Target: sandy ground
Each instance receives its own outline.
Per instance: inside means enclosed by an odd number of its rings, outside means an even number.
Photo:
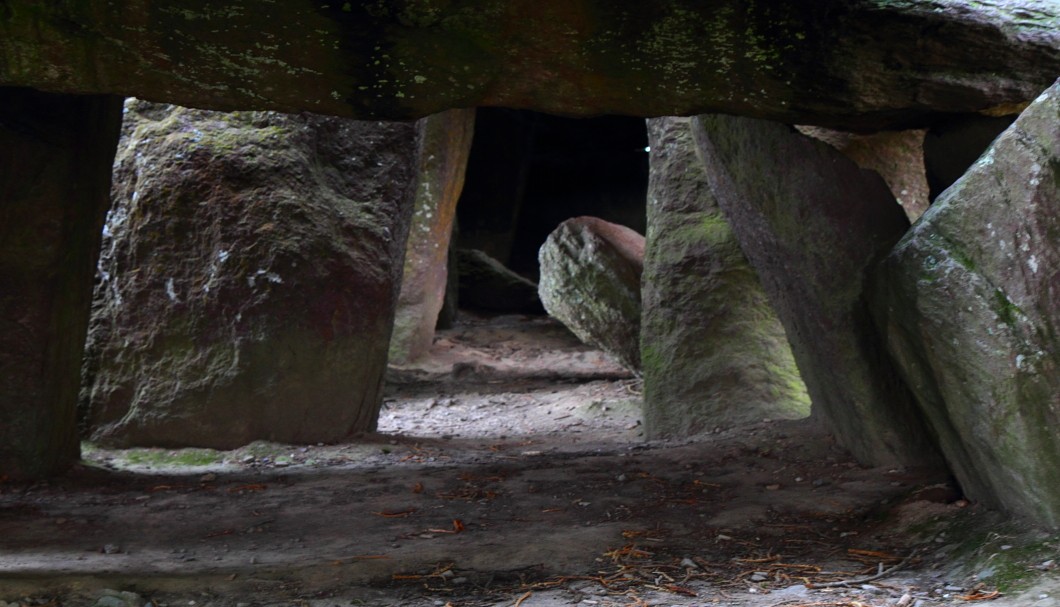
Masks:
[[[65,477],[33,485],[0,484],[0,604],[119,607],[259,605],[461,607],[649,606],[836,607],[968,605],[1060,607],[1060,587],[1054,575],[1057,536],[1015,527],[965,501],[943,480],[921,471],[861,468],[811,421],[762,421],[684,441],[644,442],[641,436],[639,383],[607,357],[584,346],[549,319],[522,317],[465,317],[457,328],[441,333],[430,356],[419,364],[391,370],[379,433],[346,445],[283,445],[259,442],[234,451],[140,449],[116,452],[88,447],[84,464]],[[993,594],[1013,567],[1029,588]]]

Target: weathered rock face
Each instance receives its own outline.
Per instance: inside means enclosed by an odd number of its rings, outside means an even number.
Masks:
[[[648,120],[651,171],[648,198],[648,222],[642,293],[641,360],[643,369],[645,434],[649,438],[690,435],[716,427],[766,418],[794,418],[809,415],[810,403],[793,358],[784,330],[708,187],[705,170],[696,153],[688,118],[662,118]]]
[[[959,181],[947,190],[886,260],[879,281],[878,317],[890,349],[932,423],[946,457],[968,496],[1052,526],[1060,525],[1060,346],[1057,341],[1060,324],[1060,145],[1060,81],[1032,104]]]
[[[462,307],[495,312],[538,313],[543,312],[538,293],[538,286],[505,266],[482,251],[474,249],[458,249],[455,254],[459,287],[457,299]]]
[[[869,269],[903,234],[909,223],[878,174],[864,170],[832,148],[779,123],[718,115],[696,117],[693,131],[704,160],[711,189],[783,323],[817,415],[829,425],[841,443],[863,462],[882,465],[921,465],[937,459],[909,391],[900,380],[873,325],[864,291]]]
[[[460,197],[474,126],[475,110],[452,110],[423,119],[422,141],[418,169],[415,207],[405,256],[403,277],[389,353],[391,362],[404,363],[423,355],[431,345],[439,314],[445,300],[448,272],[448,255],[457,201]]]
[[[360,122],[309,115],[295,116],[267,113],[220,114],[131,101],[115,170],[114,205],[108,219],[86,366],[85,415],[93,439],[117,445],[233,447],[257,439],[297,442],[335,441],[375,426],[410,214],[416,163],[416,125]]]
[[[40,477],[58,473],[73,464],[80,454],[76,423],[76,407],[81,361],[89,318],[92,285],[104,216],[110,203],[110,169],[121,123],[121,98],[101,96],[70,97],[22,89],[0,88],[0,478],[17,479]]]
[[[605,0],[548,0],[526,3],[507,0],[336,2],[277,2],[262,10],[259,0],[227,0],[223,6],[188,0],[159,3],[101,0],[43,3],[38,0],[6,0],[0,9],[0,85],[28,86],[60,92],[115,93],[215,109],[274,109],[360,117],[417,118],[455,107],[504,106],[572,115],[617,114],[647,116],[726,112],[796,123],[867,128],[907,124],[937,112],[977,111],[1001,104],[1029,101],[1060,72],[1060,10],[1049,0],[966,2],[962,0],[818,0],[809,11],[802,0],[672,0],[634,3]]]
[[[799,130],[834,147],[863,168],[876,171],[883,177],[896,200],[902,207],[910,221],[916,221],[926,210],[930,203],[928,182],[925,167],[924,151],[925,129],[891,132],[883,132],[865,135],[814,127],[799,126]]]
[[[616,357],[623,365],[635,371],[640,369],[641,278],[644,260],[644,237],[630,229],[592,217],[579,217],[562,222],[539,250],[541,276],[539,284],[540,298],[549,314],[559,320],[585,343],[598,347]]]

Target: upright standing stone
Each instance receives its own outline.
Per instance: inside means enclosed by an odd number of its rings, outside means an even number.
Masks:
[[[876,313],[899,366],[927,413],[953,471],[969,496],[1054,527],[1060,525],[1060,172],[1060,80],[1018,117],[959,181],[946,190],[882,265]]]
[[[423,137],[418,169],[415,207],[406,250],[402,283],[390,347],[390,362],[405,363],[423,355],[432,343],[436,324],[445,299],[448,274],[448,256],[457,203],[462,190],[474,126],[475,110],[451,110],[422,119]]]
[[[798,126],[801,132],[829,144],[857,163],[860,167],[877,171],[885,180],[897,202],[902,207],[910,221],[916,221],[930,205],[928,180],[925,166],[925,151],[924,147],[926,130],[885,131],[871,134],[859,134],[816,127]]]
[[[115,445],[234,447],[256,439],[296,442],[336,441],[375,428],[415,185],[417,129],[413,123],[360,122],[319,116],[250,112],[224,114],[130,101],[124,135],[115,170],[114,207],[108,218],[85,374],[86,415],[92,438]]]
[[[607,222],[599,218],[583,216],[566,220],[551,233],[539,252],[541,274],[538,288],[541,301],[548,313],[561,322],[585,343],[598,347],[617,358],[621,364],[636,372],[640,370],[641,281],[644,258],[644,237],[627,227]]]
[[[686,436],[719,426],[767,418],[792,418],[808,416],[810,404],[783,329],[752,269],[709,189],[703,164],[697,156],[688,118],[662,118],[647,120],[650,149],[650,165],[644,274],[642,282],[641,356],[644,384],[644,419],[647,438]]]
[[[914,465],[938,461],[911,395],[890,360],[872,322],[864,290],[871,266],[902,236],[909,223],[881,178],[874,172],[863,170],[835,149],[779,123],[718,115],[696,117],[694,133],[706,165],[711,188],[783,323],[815,410],[844,444],[861,462],[879,465]]]
[[[121,98],[105,96],[71,96],[8,88],[0,90],[0,478],[33,478],[58,473],[75,462],[79,455],[76,408],[82,354],[89,317],[92,287],[104,216],[109,205],[111,169],[121,124]]]

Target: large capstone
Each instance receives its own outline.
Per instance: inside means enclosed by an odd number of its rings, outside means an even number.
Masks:
[[[1052,526],[1060,525],[1060,231],[1060,81],[1042,95],[1005,131],[959,181],[943,193],[886,260],[879,281],[878,318],[901,370],[930,419],[946,457],[966,493],[973,498]]]
[[[1029,101],[1060,72],[1060,9],[1053,0],[899,0],[768,0],[656,0],[648,3],[607,0],[317,1],[262,2],[258,0],[152,2],[4,0],[0,14],[0,85],[31,87],[59,92],[115,93],[213,109],[261,109],[314,112],[364,118],[414,118],[452,108],[484,106],[532,109],[574,116],[610,114],[650,116],[724,112],[798,123],[867,128],[906,126],[938,113],[971,112]]]
[[[577,217],[564,222],[549,235],[539,254],[541,273],[539,292],[542,303],[549,314],[559,320],[584,342],[597,347],[612,355],[630,370],[640,371],[641,278],[644,259],[644,237],[629,228],[591,217]]]
[[[710,187],[742,247],[754,267],[784,327],[813,404],[814,414],[826,422],[841,443],[863,462],[878,465],[918,465],[938,461],[911,394],[900,379],[873,324],[864,290],[872,265],[890,249],[908,228],[908,221],[878,173],[861,169],[838,151],[783,124],[746,118],[712,115],[695,118],[693,131],[705,162]]]
[[[405,256],[402,283],[390,347],[390,361],[400,363],[408,362],[425,354],[433,341],[434,331],[446,294],[450,240],[453,230],[456,207],[463,185],[474,125],[475,110],[452,110],[423,119],[423,132],[417,179],[415,207]]]
[[[115,167],[114,204],[106,223],[83,388],[84,420],[93,439],[114,445],[233,447],[258,439],[294,442],[336,441],[375,427],[414,191],[417,137],[415,124],[352,121],[318,116],[252,112],[223,114],[132,101],[127,106],[126,123]]]
[[[766,418],[794,418],[809,415],[810,403],[783,330],[755,274],[709,189],[703,163],[698,159],[688,118],[662,118],[648,120],[651,169],[649,183],[646,246],[642,295],[641,360],[643,369],[645,430],[648,438],[689,435],[722,426]]]

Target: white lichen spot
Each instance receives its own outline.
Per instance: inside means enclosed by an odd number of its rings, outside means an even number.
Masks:
[[[165,285],[166,293],[170,300],[174,302],[179,302],[178,297],[175,289],[174,278],[168,278]]]
[[[1032,272],[1036,274],[1038,270],[1039,266],[1038,261],[1035,255],[1031,255],[1028,260],[1028,264]]]
[[[226,261],[230,254],[227,250],[222,249],[218,251],[218,261],[222,263]]]
[[[421,84],[425,83],[428,79],[424,76],[420,75],[416,75],[412,78],[416,84]]]

